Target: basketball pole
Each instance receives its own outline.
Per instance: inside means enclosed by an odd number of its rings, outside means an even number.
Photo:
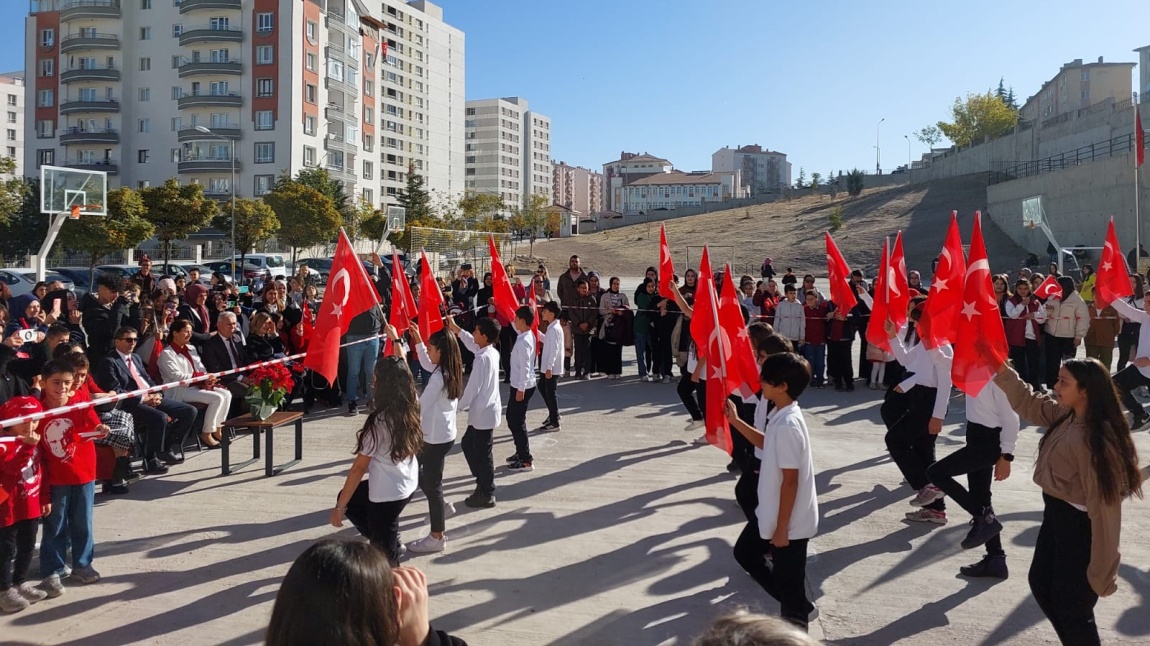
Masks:
[[[1141,273],[1139,269],[1141,262],[1140,213],[1139,197],[1140,189],[1140,169],[1138,161],[1140,150],[1135,150],[1133,155],[1134,165],[1134,212],[1135,234],[1135,248],[1134,252],[1135,260],[1133,268],[1127,268],[1137,273]],[[1138,95],[1134,92],[1133,99],[1136,117],[1135,122],[1137,125],[1140,121],[1137,117],[1139,108],[1138,105]],[[1137,147],[1139,139],[1139,134],[1136,131],[1133,144]]]
[[[69,218],[70,214],[66,212],[51,214],[50,224],[45,238],[40,247],[39,252],[31,257],[31,261],[32,267],[35,272],[37,282],[45,281],[46,265],[48,255],[63,225]]]

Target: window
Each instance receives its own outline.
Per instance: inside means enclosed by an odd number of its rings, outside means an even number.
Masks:
[[[151,61],[150,57],[141,57],[139,60],[139,71],[149,71],[151,68]]]
[[[370,124],[374,123],[374,112],[373,108],[369,106],[364,106],[364,119],[365,123]]]
[[[150,101],[150,88],[138,88],[138,100],[141,102],[146,102]]]
[[[143,41],[146,40],[151,40],[151,27],[141,27],[139,30],[139,39]]]
[[[55,42],[55,29],[45,29],[40,31],[40,43],[42,47],[47,48],[53,47]]]
[[[370,204],[374,204],[373,195],[373,190],[364,188],[362,192],[362,199],[365,203]]]
[[[37,107],[50,107],[54,106],[54,90],[48,89],[38,91]]]
[[[172,117],[171,120],[171,131],[176,132],[182,129],[182,117]]]
[[[262,45],[257,47],[256,54],[257,52],[257,64],[274,64],[274,48],[269,45]]]
[[[171,100],[177,100],[183,96],[183,92],[181,87],[177,86],[172,86],[171,91]]]
[[[229,30],[229,19],[226,17],[212,17],[209,21],[209,29],[214,30]]]
[[[213,63],[226,63],[230,61],[230,52],[226,49],[212,49],[209,54],[209,60]]]
[[[144,10],[150,10],[152,7],[152,0],[141,0],[141,9]]]
[[[304,125],[304,130],[305,134],[310,135],[316,135],[316,122],[315,117],[309,115],[305,116]]]
[[[256,15],[257,21],[257,32],[269,32],[273,30],[274,26],[274,17],[272,13],[259,13]]]
[[[316,148],[308,146],[303,146],[303,160],[304,166],[312,167],[316,165]]]
[[[275,179],[275,175],[257,175],[255,178],[255,196],[261,196],[270,193],[274,185]]]
[[[309,103],[316,104],[317,102],[317,87],[312,84],[305,84],[305,101]]]
[[[172,26],[172,36],[177,39],[182,33],[182,25],[176,24]]]
[[[179,68],[183,62],[181,57],[177,55],[173,55],[171,58],[171,65],[173,69]]]
[[[274,163],[274,142],[267,142],[263,143],[255,143],[255,163]]]
[[[274,129],[273,112],[269,110],[262,111],[257,111],[256,116],[256,130],[270,130]]]
[[[210,94],[213,96],[225,96],[229,95],[229,84],[225,81],[214,81],[210,83]],[[194,83],[193,86],[199,85],[198,83]]]
[[[306,54],[306,69],[313,72],[317,71],[317,57],[315,53],[310,53],[310,52]]]
[[[54,67],[55,59],[41,59],[39,62],[39,76],[44,77],[50,77],[54,76]]]
[[[145,164],[149,162],[150,155],[149,150],[144,149],[138,150],[137,157],[137,161],[141,164]]]
[[[13,94],[7,94],[7,106],[16,106],[18,101],[17,95]]]
[[[257,79],[257,97],[271,97],[274,93],[274,83],[273,79],[265,78]]]
[[[42,149],[38,150],[37,159],[37,166],[46,165],[54,165],[54,157],[55,149]]]
[[[374,81],[366,79],[365,78],[364,83],[363,91],[364,89],[364,95],[369,97],[374,96]]]
[[[9,141],[16,141],[16,129],[7,129],[6,134],[6,139]]]
[[[14,147],[9,146],[8,148],[7,146],[7,156],[11,158],[15,157],[17,153],[17,149]]]
[[[51,138],[55,136],[54,129],[54,121],[48,120],[43,120],[36,123],[37,138]]]
[[[142,133],[146,133],[150,132],[150,119],[144,118],[138,120],[138,132]]]
[[[230,179],[220,178],[210,178],[205,192],[209,194],[214,194],[216,195],[229,193],[231,189],[230,184],[231,184]]]
[[[228,113],[210,113],[210,128],[214,129],[217,128],[227,128],[231,127]]]
[[[305,27],[305,32],[307,40],[312,43],[316,42],[317,23],[308,21]]]
[[[14,112],[7,112],[7,122],[13,124],[17,123],[17,114]]]
[[[176,163],[180,162],[183,158],[182,149],[178,148],[171,148],[170,151],[170,159],[172,163]]]
[[[363,179],[369,180],[373,179],[373,164],[368,161],[363,161],[363,168],[362,173]]]

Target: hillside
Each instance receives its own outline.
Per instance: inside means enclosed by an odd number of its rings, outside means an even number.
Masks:
[[[957,210],[964,241],[969,242],[974,210],[985,209],[985,175],[974,175],[928,183],[868,190],[857,198],[816,196],[680,218],[666,221],[668,239],[679,271],[687,264],[697,265],[701,244],[710,245],[713,265],[731,261],[734,272],[755,275],[764,257],[771,256],[780,274],[790,265],[798,273],[826,274],[823,232],[827,230],[829,213],[837,206],[843,206],[843,227],[833,235],[850,266],[866,268],[869,277],[876,270],[883,239],[902,229],[908,267],[929,275],[931,264],[941,248],[952,209]],[[658,223],[648,226],[643,224],[537,244],[535,250],[557,276],[571,254],[580,254],[585,266],[608,275],[639,276],[658,260]],[[998,227],[984,217],[983,227],[992,269],[1013,272],[1027,253],[1004,235]]]

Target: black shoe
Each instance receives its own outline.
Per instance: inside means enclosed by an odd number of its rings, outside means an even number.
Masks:
[[[496,504],[496,499],[494,495],[486,495],[479,493],[475,493],[465,499],[464,504],[470,508],[493,508]]]
[[[158,456],[161,461],[168,465],[178,465],[184,463],[184,458],[183,454],[178,452],[174,449],[169,449]]]
[[[518,460],[518,456],[517,454],[513,454],[504,461],[508,464],[510,464]]]
[[[842,384],[836,382],[835,389],[838,392],[843,392],[845,388]]]
[[[961,575],[973,578],[995,578],[1003,580],[1009,578],[1009,573],[1005,555],[988,555],[975,564],[961,567],[960,572]]]
[[[853,392],[855,391],[855,387],[852,380],[851,382],[847,382],[846,387],[846,391],[849,392]]]
[[[109,495],[123,495],[129,493],[129,489],[126,483],[123,482],[105,481],[102,488],[102,494]]]
[[[962,549],[972,549],[983,545],[997,535],[1002,531],[1002,524],[997,520],[992,508],[987,507],[984,511],[984,515],[973,518],[971,522],[972,526],[966,537],[961,543]]]
[[[169,469],[161,460],[155,457],[145,459],[144,464],[144,473],[148,475],[162,475],[168,473]]]
[[[738,463],[733,460],[726,467],[727,471],[733,473],[741,473],[741,468]]]
[[[348,402],[347,409],[347,416],[356,416],[358,413],[358,406],[356,402]]]
[[[529,461],[523,461],[516,459],[515,461],[508,463],[507,467],[510,472],[528,472],[533,471],[533,463]]]
[[[1150,422],[1150,417],[1144,413],[1141,414],[1135,413],[1133,417],[1133,421],[1131,426],[1131,430],[1134,431],[1139,430],[1149,422]]]
[[[111,484],[121,484],[126,485],[132,481],[139,479],[139,475],[134,472],[131,466],[131,458],[125,457],[117,457],[112,475]]]

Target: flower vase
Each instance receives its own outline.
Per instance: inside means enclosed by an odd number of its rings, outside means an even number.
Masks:
[[[265,421],[271,417],[277,410],[276,406],[270,403],[260,400],[249,400],[251,415],[258,420]]]

